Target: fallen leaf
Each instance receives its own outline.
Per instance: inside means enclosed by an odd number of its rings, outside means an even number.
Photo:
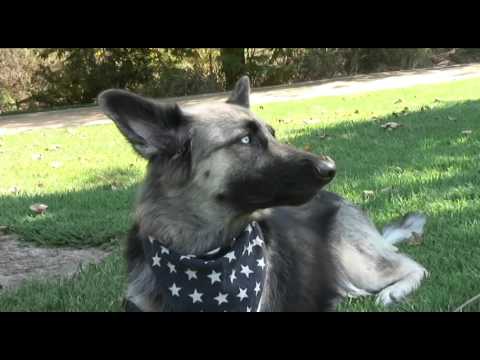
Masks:
[[[385,129],[390,130],[403,126],[403,125],[400,124],[395,122],[388,122],[380,126]]]
[[[369,199],[373,197],[375,195],[374,191],[368,190],[366,190],[362,192],[363,198],[365,199]]]
[[[60,149],[61,147],[61,146],[57,144],[54,144],[44,149],[47,151],[55,151]]]
[[[59,161],[54,161],[51,163],[51,167],[54,168],[59,168],[63,166],[63,164]]]
[[[44,214],[46,211],[48,207],[49,206],[44,204],[38,203],[34,203],[36,204],[33,204],[29,207],[31,211],[35,212],[37,214]]]
[[[34,153],[33,155],[32,153],[32,160],[41,160],[43,157],[43,155],[38,153]]]
[[[21,190],[19,187],[15,186],[14,186],[10,188],[9,191],[9,192],[14,194],[18,194]]]
[[[398,99],[394,102],[394,104],[398,104],[403,102],[403,99],[400,98]]]
[[[472,130],[463,130],[461,133],[465,135],[469,135],[472,134]]]
[[[411,245],[420,245],[423,241],[423,239],[421,235],[415,232],[412,232],[412,235],[406,242]]]

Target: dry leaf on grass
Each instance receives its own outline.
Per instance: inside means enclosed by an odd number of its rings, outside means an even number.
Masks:
[[[31,211],[35,212],[37,214],[44,214],[46,211],[48,207],[48,205],[39,203],[34,203],[36,204],[33,204],[29,207]]]
[[[55,151],[60,149],[61,147],[61,146],[57,144],[53,144],[53,145],[48,146],[50,147],[45,148],[46,151]]]
[[[363,198],[365,199],[369,199],[373,197],[374,197],[375,194],[374,191],[368,190],[366,190],[362,192]]]
[[[388,122],[380,126],[383,128],[389,130],[395,129],[399,127],[404,126],[396,122]]]
[[[13,194],[17,194],[22,190],[18,187],[16,186],[12,186],[14,187],[11,187],[8,191]]]
[[[406,242],[411,245],[420,245],[423,241],[423,239],[421,235],[415,232],[412,232],[412,235]]]
[[[54,168],[59,168],[63,166],[63,164],[59,161],[54,161],[51,163],[51,167]]]

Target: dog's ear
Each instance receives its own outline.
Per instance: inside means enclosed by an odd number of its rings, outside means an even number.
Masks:
[[[111,89],[103,92],[98,96],[98,103],[103,112],[113,120],[122,133],[130,142],[137,152],[144,157],[148,159],[155,154],[162,153],[168,156],[177,153],[182,145],[180,138],[179,130],[186,122],[181,110],[177,104],[161,104],[147,98],[123,90]]]
[[[248,76],[242,76],[237,82],[230,96],[226,102],[229,103],[239,105],[248,108],[250,107],[250,82]]]

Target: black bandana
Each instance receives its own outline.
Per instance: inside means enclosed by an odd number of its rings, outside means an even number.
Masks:
[[[266,262],[263,249],[264,245],[261,230],[257,223],[253,222],[235,239],[231,248],[217,248],[202,256],[186,255],[180,255],[162,245],[161,243],[152,237],[143,241],[145,252],[165,296],[169,308],[180,312],[195,311],[219,312],[217,311],[242,312],[258,311],[264,283],[266,268]]]

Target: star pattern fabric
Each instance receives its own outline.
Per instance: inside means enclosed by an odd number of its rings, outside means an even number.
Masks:
[[[144,250],[167,302],[167,308],[174,311],[191,312],[245,312],[258,311],[264,283],[267,265],[265,261],[264,246],[261,229],[256,222],[252,222],[234,241],[232,246],[227,248],[217,248],[201,256],[179,254],[165,246],[151,236],[143,241]]]

